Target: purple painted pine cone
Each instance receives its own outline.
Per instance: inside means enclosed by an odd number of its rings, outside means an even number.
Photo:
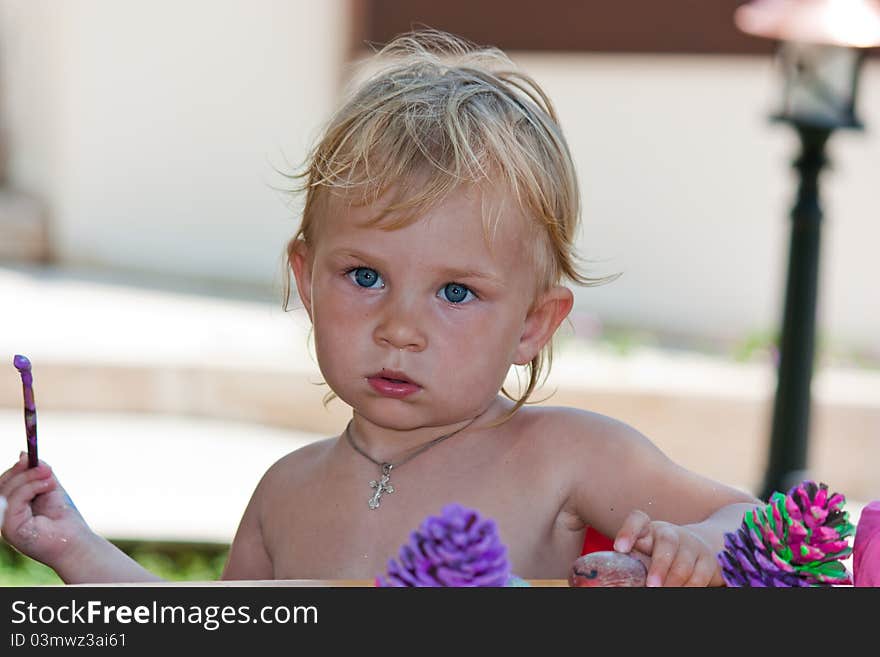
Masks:
[[[807,481],[792,488],[787,495],[777,492],[772,495],[766,507],[747,513],[740,528],[736,532],[725,534],[725,548],[718,556],[724,581],[731,587],[782,587],[842,585],[851,583],[849,575],[841,560],[849,556],[852,550],[847,540],[853,533],[854,528],[849,522],[848,512],[844,511],[845,497],[840,494],[829,494],[827,485]]]
[[[476,511],[454,504],[443,507],[440,517],[432,516],[423,521],[420,527],[411,534],[410,541],[400,548],[399,561],[389,560],[387,575],[376,579],[377,586],[394,587],[450,587],[505,586],[511,575],[506,548],[501,541],[494,521],[481,518]]]

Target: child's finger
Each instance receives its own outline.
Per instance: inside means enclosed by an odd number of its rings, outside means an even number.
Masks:
[[[7,496],[8,507],[7,516],[10,518],[17,516],[24,508],[29,506],[33,499],[39,495],[54,490],[57,484],[53,478],[43,478],[28,481],[12,491],[11,495]]]
[[[0,487],[2,487],[3,483],[15,474],[24,470],[27,469],[27,456],[25,452],[21,452],[18,461],[0,475]]]
[[[52,470],[48,466],[43,465],[33,468],[29,468],[16,472],[12,472],[10,476],[0,486],[0,493],[10,501],[16,490],[23,485],[36,480],[52,478]]]
[[[638,510],[633,510],[625,519],[615,538],[614,545],[614,550],[619,552],[628,553],[633,547],[639,539],[649,534],[650,524],[650,517],[642,511]]]
[[[680,587],[685,585],[690,579],[693,573],[697,563],[698,555],[693,552],[683,550],[679,550],[672,563],[663,582],[663,586],[670,587]]]
[[[709,554],[703,553],[698,558],[692,572],[691,576],[684,585],[687,587],[705,587],[711,585],[713,578],[718,567],[715,558]]]
[[[654,529],[654,543],[651,555],[651,564],[646,581],[646,587],[656,587],[664,585],[669,571],[679,551],[679,537],[676,531],[668,526],[661,524]]]

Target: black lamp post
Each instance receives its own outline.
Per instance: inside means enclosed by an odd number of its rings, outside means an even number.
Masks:
[[[800,138],[801,152],[794,164],[800,179],[796,200],[791,212],[792,223],[784,309],[779,348],[780,356],[768,463],[761,495],[765,500],[775,491],[785,491],[807,477],[807,457],[810,409],[810,390],[814,360],[815,324],[822,212],[819,193],[819,175],[826,163],[825,145],[832,132],[838,128],[861,129],[861,124],[854,113],[858,79],[866,48],[880,44],[880,6],[873,0],[754,0],[736,9],[735,18],[736,25],[746,33],[779,40],[778,59],[784,80],[782,107],[772,119],[792,124]]]

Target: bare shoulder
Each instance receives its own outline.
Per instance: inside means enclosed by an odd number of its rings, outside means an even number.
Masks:
[[[530,439],[538,442],[542,450],[546,450],[548,454],[566,460],[581,455],[585,458],[598,452],[608,452],[612,455],[635,449],[656,449],[645,436],[629,425],[617,419],[591,411],[576,408],[555,406],[523,408],[523,431],[529,435]]]
[[[604,415],[579,409],[559,407],[530,408],[532,434],[540,445],[541,453],[552,463],[568,492],[568,509],[573,515],[607,533],[616,531],[626,514],[635,509],[643,510],[655,519],[680,523],[700,521],[722,506],[739,502],[752,502],[755,498],[749,494],[690,470],[672,460],[645,435],[627,423]]]
[[[257,491],[263,494],[271,493],[280,488],[285,490],[307,481],[326,458],[337,439],[332,437],[310,443],[285,455],[269,467],[258,484]]]
[[[267,535],[271,507],[289,498],[291,488],[305,484],[336,439],[327,439],[307,445],[284,456],[267,469],[257,485],[244,512],[232,544],[222,579],[271,579],[276,577],[269,537]]]
[[[609,416],[581,409],[557,406],[533,406],[520,409],[515,416],[511,428],[516,436],[517,450],[530,471],[536,474],[543,472],[551,473],[556,485],[572,489],[584,481],[594,482],[602,479],[609,468],[621,467],[639,450],[657,450],[647,438],[630,426]]]

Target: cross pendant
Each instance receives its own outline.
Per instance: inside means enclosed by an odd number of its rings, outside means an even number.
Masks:
[[[380,505],[380,498],[385,493],[394,493],[394,488],[390,481],[390,471],[393,466],[390,464],[382,464],[382,479],[370,481],[370,487],[376,489],[368,503],[370,509],[377,509]]]

